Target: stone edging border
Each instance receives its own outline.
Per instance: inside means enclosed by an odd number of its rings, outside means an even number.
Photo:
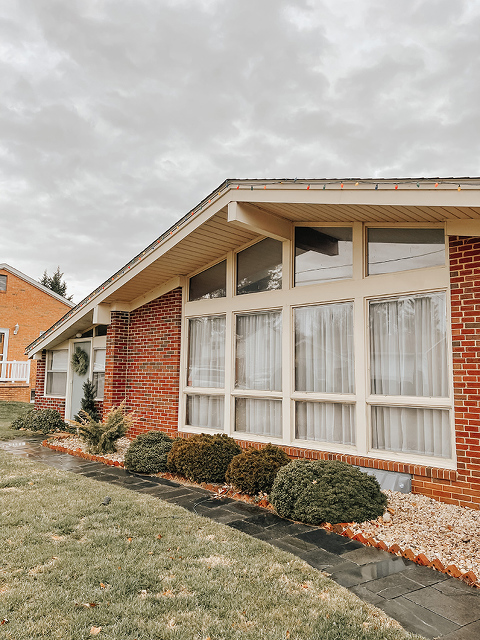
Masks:
[[[325,523],[322,528],[357,541],[366,546],[371,546],[412,561],[417,564],[431,568],[455,578],[459,579],[471,586],[480,588],[480,579],[471,571],[463,572],[453,564],[445,567],[438,558],[430,560],[423,554],[416,555],[410,548],[403,549],[395,543],[389,547],[384,541],[379,541],[372,537],[366,537],[361,533],[355,533],[350,527],[350,523],[333,524]],[[41,445],[53,450],[112,466],[123,468],[125,463],[101,456],[90,454],[79,449],[71,449],[58,445],[51,444],[45,439]],[[265,508],[272,508],[266,499],[257,502],[250,496],[226,489],[218,485],[207,484],[201,486],[220,497],[227,497],[253,503]],[[170,479],[177,479],[171,474],[161,474]]]

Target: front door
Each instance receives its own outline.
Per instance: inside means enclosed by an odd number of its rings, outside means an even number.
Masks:
[[[77,415],[81,407],[81,401],[84,395],[83,389],[83,385],[89,378],[91,368],[90,363],[85,374],[81,375],[72,370],[71,406],[70,407],[70,418],[73,419],[75,415]],[[74,342],[73,347],[73,353],[78,348],[87,353],[89,364],[91,357],[91,342]]]

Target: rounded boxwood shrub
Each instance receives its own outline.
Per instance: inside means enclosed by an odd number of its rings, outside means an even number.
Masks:
[[[162,472],[167,470],[167,457],[172,447],[173,439],[166,434],[160,431],[153,430],[139,435],[132,442],[126,452],[124,462],[127,469],[134,472],[152,474]]]
[[[23,429],[40,432],[44,434],[68,430],[68,425],[66,424],[58,411],[53,409],[48,409],[38,410],[32,409],[25,414],[18,417],[14,421],[11,426],[12,429]]]
[[[233,457],[241,453],[241,448],[232,438],[224,434],[198,434],[185,439],[180,439],[174,442],[167,459],[167,469],[174,473],[178,473],[195,482],[208,482],[223,483],[225,479],[225,473]]]
[[[226,472],[226,481],[234,486],[241,491],[253,495],[263,492],[267,493],[271,490],[276,474],[281,467],[287,465],[290,461],[288,455],[280,448],[269,443],[261,449],[249,449],[233,458]]]
[[[339,461],[320,461],[295,461],[278,471],[269,499],[280,515],[295,520],[311,524],[350,522],[361,522],[374,519],[383,514],[388,499],[381,491],[377,479],[346,463]]]

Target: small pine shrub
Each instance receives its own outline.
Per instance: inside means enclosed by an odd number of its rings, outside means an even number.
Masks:
[[[132,414],[125,414],[124,403],[117,407],[113,407],[108,413],[104,422],[100,422],[95,420],[85,413],[80,416],[82,421],[76,423],[78,430],[78,435],[89,444],[89,452],[94,454],[107,453],[114,453],[116,450],[116,441],[125,435],[133,420]]]
[[[239,490],[251,495],[256,495],[261,492],[266,493],[270,492],[278,470],[290,462],[288,455],[280,448],[269,443],[261,449],[250,449],[234,457],[229,466],[226,473],[226,481],[230,484],[234,485]]]
[[[88,379],[83,385],[83,389],[84,395],[81,401],[81,407],[80,411],[82,411],[87,414],[97,422],[101,421],[101,416],[95,404],[96,390],[95,384]],[[75,415],[74,420],[78,422],[82,421],[81,415]]]
[[[125,455],[125,467],[131,471],[140,473],[153,474],[165,471],[167,470],[167,457],[172,447],[173,439],[163,432],[153,430],[136,437],[130,445]]]
[[[25,414],[16,418],[11,425],[11,428],[16,430],[23,429],[38,432],[40,432],[45,435],[51,433],[62,431],[66,431],[68,427],[57,410],[51,409],[36,410],[32,409]]]
[[[338,461],[320,461],[295,461],[278,471],[269,499],[279,514],[279,515],[310,524],[349,522],[362,522],[376,518],[383,513],[387,503],[387,498],[381,491],[377,479],[344,462]]]
[[[241,448],[233,439],[225,434],[199,434],[186,439],[179,439],[174,442],[167,459],[167,469],[174,473],[178,473],[195,482],[208,482],[223,483],[225,479],[225,473],[233,457],[241,453]]]

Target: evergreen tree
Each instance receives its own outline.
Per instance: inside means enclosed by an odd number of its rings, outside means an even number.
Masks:
[[[95,404],[96,388],[94,383],[88,380],[83,384],[84,397],[81,400],[81,410],[89,415],[93,420],[97,422],[101,421],[101,417],[97,409]],[[81,416],[76,415],[74,418],[76,422],[81,422]]]
[[[52,276],[48,276],[47,270],[45,270],[41,279],[40,278],[40,283],[66,299],[71,300],[73,296],[66,296],[67,285],[65,281],[62,282],[63,272],[60,272],[60,268],[58,265],[57,269]]]

